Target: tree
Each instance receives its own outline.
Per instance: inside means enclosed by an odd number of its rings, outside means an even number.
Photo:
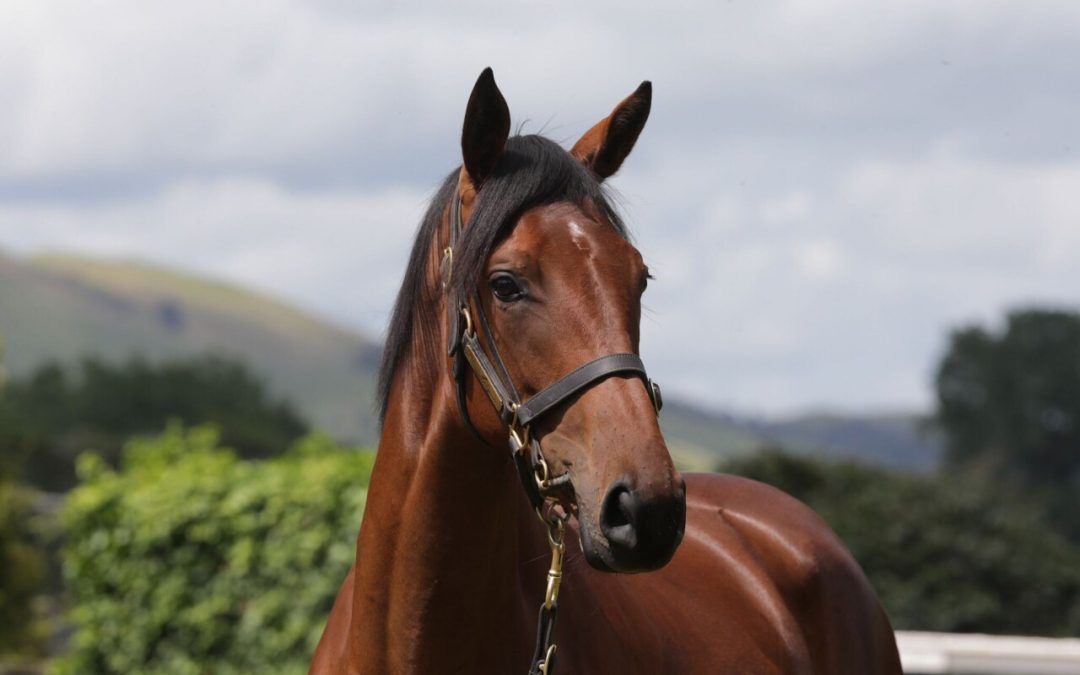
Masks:
[[[1073,538],[1080,538],[1080,500],[1076,499],[1080,485],[1080,313],[1031,309],[1009,313],[1004,329],[996,333],[976,325],[955,331],[936,375],[937,410],[936,421],[945,435],[947,460],[952,466],[977,470],[1009,487],[1022,490],[1044,503],[1053,521]]]
[[[93,448],[114,465],[124,441],[131,436],[160,432],[172,418],[190,424],[213,423],[221,429],[223,441],[244,457],[265,457],[278,454],[309,427],[289,403],[271,397],[263,383],[243,364],[213,355],[157,365],[138,358],[116,365],[96,359],[85,359],[74,374],[55,363],[46,365],[25,377],[11,380],[0,396],[0,464],[17,467],[17,475],[31,484],[49,490],[66,490],[75,484],[74,459],[82,451]]]

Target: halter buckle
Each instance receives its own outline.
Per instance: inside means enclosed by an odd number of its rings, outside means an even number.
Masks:
[[[444,290],[449,287],[453,263],[453,251],[452,247],[448,246],[444,250],[442,260],[440,266],[443,286]]]
[[[529,432],[528,428],[523,429],[523,434],[519,434],[517,429],[511,426],[509,432],[511,451],[515,454],[523,452],[529,441]]]
[[[659,384],[651,379],[648,379],[648,391],[656,412],[658,417],[663,407],[663,399],[661,389]]]

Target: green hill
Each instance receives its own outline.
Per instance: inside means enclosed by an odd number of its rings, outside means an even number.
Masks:
[[[799,444],[815,454],[843,458],[857,458],[867,463],[900,468],[931,469],[937,465],[941,452],[941,440],[927,430],[922,419],[916,415],[896,413],[890,414],[842,415],[830,413],[804,415],[771,423],[760,428],[759,433],[774,442],[783,445]]]
[[[714,467],[717,455],[724,457],[741,455],[765,445],[781,446],[792,452],[842,459],[853,459],[864,463],[905,470],[927,471],[937,467],[942,452],[940,439],[928,430],[922,416],[908,413],[874,414],[839,414],[831,413],[809,414],[769,420],[695,409],[682,405],[672,405],[670,411],[665,407],[663,427],[673,449],[691,467],[701,466],[701,461],[712,456]],[[723,452],[709,451],[708,447],[721,448]],[[715,445],[708,445],[711,438]]]
[[[5,339],[4,366],[15,376],[53,359],[69,363],[89,354],[117,361],[137,353],[154,361],[212,351],[243,360],[264,376],[274,391],[292,400],[317,425],[342,440],[367,444],[376,441],[373,392],[380,347],[372,340],[317,319],[299,309],[247,289],[184,272],[133,261],[109,261],[69,255],[47,255],[26,260],[0,256],[0,333]],[[814,416],[767,422],[692,408],[669,399],[661,422],[677,463],[688,469],[712,469],[720,458],[742,455],[768,442],[782,444],[796,451],[852,458],[904,468],[929,468],[937,461],[937,443],[920,435],[916,416]]]
[[[372,410],[373,390],[371,374],[378,361],[378,347],[369,340],[316,319],[298,309],[232,285],[137,262],[96,260],[66,255],[49,255],[28,260],[0,257],[0,332],[5,340],[4,366],[11,375],[22,374],[51,359],[70,362],[91,354],[115,361],[138,353],[153,361],[211,351],[242,359],[267,378],[274,391],[296,402],[314,423],[341,438],[369,442],[375,438]]]

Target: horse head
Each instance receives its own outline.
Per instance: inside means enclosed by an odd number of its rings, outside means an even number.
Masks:
[[[463,163],[457,181],[460,208],[461,241],[453,253],[453,273],[448,278],[451,312],[462,306],[469,324],[464,329],[480,332],[484,355],[490,363],[500,363],[495,373],[476,375],[500,380],[520,398],[501,412],[484,402],[480,387],[470,386],[463,411],[480,435],[497,448],[505,444],[507,425],[515,425],[519,403],[528,403],[538,392],[548,395],[556,382],[607,356],[638,354],[641,301],[651,275],[605,195],[602,182],[617,171],[633,147],[649,115],[652,86],[646,81],[567,151],[540,136],[510,136],[509,110],[489,68],[480,76],[468,101],[462,137]],[[525,428],[546,473],[566,478],[554,496],[578,521],[582,548],[591,566],[602,570],[632,572],[655,569],[669,562],[681,540],[685,521],[685,485],[672,462],[657,420],[659,392],[639,369],[619,370],[613,366],[563,396]]]

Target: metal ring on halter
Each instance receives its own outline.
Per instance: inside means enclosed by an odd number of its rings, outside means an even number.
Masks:
[[[474,333],[472,321],[470,312],[467,305],[463,305],[461,309],[461,313],[466,321],[465,334],[472,334]]]
[[[550,470],[546,461],[542,454],[538,453],[534,460],[535,463],[533,468],[534,478],[542,494],[551,488],[550,474]]]
[[[529,442],[530,435],[529,428],[525,427],[520,435],[515,427],[509,427],[509,433],[513,441],[522,449],[519,451],[523,453]]]
[[[514,441],[520,449],[522,453],[528,445],[530,437],[530,426],[519,426],[517,423],[517,415],[520,405],[513,401],[508,401],[507,407],[513,415],[508,424],[509,433]],[[520,433],[517,431],[520,427]]]

